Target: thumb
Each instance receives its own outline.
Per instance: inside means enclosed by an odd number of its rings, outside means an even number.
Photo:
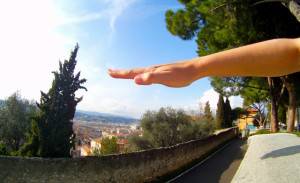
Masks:
[[[154,75],[153,73],[148,72],[146,73],[140,74],[134,77],[134,80],[136,84],[143,85],[151,85],[153,83],[153,79]]]

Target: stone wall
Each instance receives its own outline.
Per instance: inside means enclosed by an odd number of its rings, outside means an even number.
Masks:
[[[9,183],[18,182],[34,182],[32,183],[55,182],[69,183],[82,182],[92,183],[101,182],[123,182],[121,183],[147,182],[155,180],[160,177],[173,173],[197,160],[200,160],[204,158],[210,153],[226,142],[237,136],[237,132],[236,128],[232,128],[220,132],[202,140],[195,140],[173,146],[125,154],[105,156],[101,157],[69,158],[59,158],[53,159],[33,158],[11,157],[0,157],[0,182],[5,182]]]

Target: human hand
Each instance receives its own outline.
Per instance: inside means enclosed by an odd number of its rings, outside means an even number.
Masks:
[[[232,49],[182,62],[170,64],[152,66],[150,67],[127,70],[113,70],[109,69],[109,73],[113,78],[132,79],[139,85],[162,84],[171,87],[182,87],[187,86],[194,81],[203,77],[210,76],[226,77],[233,76],[239,76],[243,77],[247,76],[260,77],[276,77],[290,74],[300,72],[300,38],[295,39],[276,39],[257,43]],[[256,69],[252,69],[254,65]]]
[[[109,69],[108,72],[110,76],[114,78],[129,79],[133,79],[136,84],[141,85],[161,84],[166,86],[173,87],[183,87],[187,86],[193,82],[194,80],[199,79],[199,75],[194,61],[188,61],[184,62],[168,64],[158,65],[143,68],[139,68],[127,70],[117,70]]]

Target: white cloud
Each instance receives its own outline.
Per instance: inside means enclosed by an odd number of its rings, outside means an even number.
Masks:
[[[199,104],[200,102],[202,106],[203,105],[208,101],[209,102],[212,109],[214,111],[216,110],[219,96],[220,95],[216,92],[215,92],[212,88],[204,92],[200,99],[199,100]]]
[[[50,84],[52,78],[51,71],[55,70],[58,63],[59,58],[65,58],[62,56],[69,52],[69,49],[73,47],[75,43],[71,37],[61,34],[57,29],[57,13],[55,5],[52,0],[45,0],[41,1],[37,0],[20,1],[16,0],[12,0],[8,1],[0,1],[0,22],[1,26],[0,33],[0,69],[1,67],[0,78],[1,88],[0,93],[0,97],[6,97],[17,90],[21,90],[21,92],[25,97],[30,98],[38,99],[40,90],[47,90]]]
[[[211,88],[203,93],[203,96],[199,99],[199,103],[204,104],[208,101],[209,101],[212,111],[215,112],[217,108],[218,98],[219,100],[219,94],[216,92]],[[230,103],[232,108],[238,107],[242,107],[243,101],[243,99],[241,97],[237,96],[231,96],[233,97],[229,97]]]

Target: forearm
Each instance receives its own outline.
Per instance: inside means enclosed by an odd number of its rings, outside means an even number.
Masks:
[[[245,46],[238,48],[225,51],[202,57],[197,58],[193,60],[198,74],[199,72],[198,79],[206,76],[247,76],[272,77],[285,75],[296,72],[300,72],[300,38],[296,39],[276,39]]]
[[[111,69],[108,71],[111,76],[115,78],[132,79],[139,85],[161,84],[171,87],[184,87],[196,80],[208,76],[251,76],[266,77],[270,76],[272,77],[285,75],[297,72],[300,72],[300,39],[276,39],[246,46],[221,52],[206,56],[186,61],[176,63],[159,65],[149,67],[126,70],[115,70]]]

